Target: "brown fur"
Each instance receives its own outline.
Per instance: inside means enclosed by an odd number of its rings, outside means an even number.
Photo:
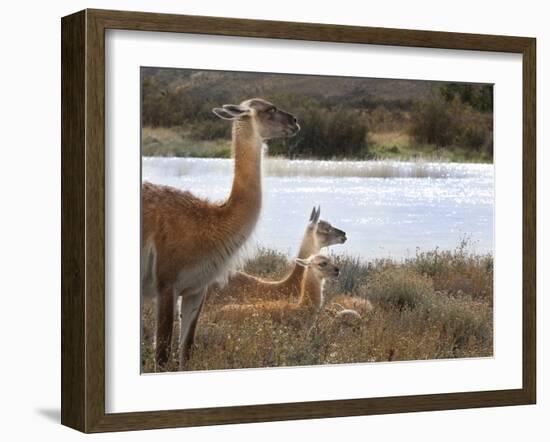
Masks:
[[[260,99],[251,99],[237,106],[229,105],[213,110],[221,118],[233,120],[232,147],[235,162],[233,183],[229,198],[223,203],[214,203],[197,198],[190,193],[166,186],[144,183],[142,187],[142,255],[146,256],[142,263],[142,280],[151,280],[157,296],[156,363],[161,367],[168,359],[173,327],[175,297],[181,296],[180,366],[184,364],[192,344],[195,326],[204,298],[207,286],[217,279],[222,279],[255,227],[261,209],[261,166],[262,142],[267,139],[295,134],[299,128],[293,116],[277,109],[270,103]]]
[[[328,258],[322,255],[316,255],[307,260],[309,263],[303,275],[300,287],[300,295],[297,302],[280,301],[267,301],[250,304],[231,304],[223,307],[220,311],[219,319],[234,320],[242,320],[252,315],[256,315],[269,316],[273,321],[297,325],[303,325],[314,318],[323,305],[323,286],[325,278],[335,278],[340,270],[332,264]],[[324,268],[318,265],[323,262],[325,263]]]
[[[209,289],[208,295],[213,303],[222,302],[231,296],[233,302],[245,299],[249,301],[256,299],[289,300],[298,299],[305,270],[304,266],[298,265],[294,262],[292,269],[283,280],[273,281],[264,279],[242,272],[238,272],[229,278],[227,285],[222,288],[215,286]],[[326,221],[318,220],[320,210],[314,208],[299,249],[298,258],[305,259],[320,252],[322,248],[337,244],[343,244],[346,240],[346,233],[334,227]]]

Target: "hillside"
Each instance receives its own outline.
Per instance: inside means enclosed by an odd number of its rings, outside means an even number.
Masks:
[[[355,103],[363,102],[398,101],[404,102],[420,100],[428,97],[432,90],[442,84],[441,82],[346,77],[330,77],[324,76],[235,72],[211,71],[201,71],[182,69],[142,68],[142,78],[154,82],[159,93],[182,92],[192,95],[203,95],[207,89],[211,100],[222,99],[230,95],[239,95],[245,98],[252,96],[261,96],[269,99],[269,95],[298,94],[326,100],[345,98]],[[330,79],[330,88],[327,88],[327,79]]]
[[[230,125],[212,115],[212,108],[228,103],[238,103],[250,97],[262,97],[297,115],[302,128],[297,136],[289,140],[276,140],[270,144],[270,154],[293,158],[333,158],[366,159],[387,158],[408,160],[419,158],[452,161],[492,161],[492,85],[438,82],[432,81],[239,72],[211,71],[165,68],[143,67],[141,71],[141,87],[142,147],[144,155],[177,156],[202,156],[217,157],[230,155],[225,142],[229,137]]]

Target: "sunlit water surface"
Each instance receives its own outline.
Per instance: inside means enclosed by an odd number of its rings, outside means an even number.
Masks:
[[[347,232],[348,240],[344,245],[333,246],[334,252],[358,255],[364,258],[404,258],[415,255],[416,250],[445,249],[454,249],[463,237],[471,238],[473,252],[483,253],[493,251],[493,165],[475,164],[377,161],[293,161],[277,159],[264,159],[263,202],[261,217],[255,232],[253,243],[282,251],[291,256],[295,254],[313,205],[321,205],[321,217]],[[143,181],[170,185],[213,200],[221,200],[227,197],[231,186],[233,161],[226,159],[162,158],[144,157],[142,167]]]

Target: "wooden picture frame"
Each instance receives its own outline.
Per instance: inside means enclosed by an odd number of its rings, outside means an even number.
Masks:
[[[536,42],[534,38],[315,24],[99,10],[85,10],[62,18],[62,383],[61,423],[84,432],[98,432],[316,418],[529,404],[536,401],[536,307],[535,302],[536,264]],[[105,96],[105,29],[153,31],[349,43],[514,53],[522,54],[523,76],[523,244],[523,385],[520,389],[290,403],[109,414],[105,412]]]

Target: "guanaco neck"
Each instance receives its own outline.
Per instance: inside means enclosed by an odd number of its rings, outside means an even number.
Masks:
[[[319,253],[320,249],[317,241],[315,237],[315,228],[308,225],[302,239],[297,258],[306,259],[315,254]],[[293,269],[283,282],[284,285],[288,287],[295,287],[296,293],[301,285],[302,279],[303,281],[306,268],[304,266],[294,263]]]
[[[321,309],[323,298],[323,287],[324,281],[322,278],[318,278],[311,270],[306,268],[303,276],[301,287],[301,293],[299,301],[299,305],[317,309]]]
[[[316,228],[308,225],[305,232],[301,242],[298,254],[298,258],[305,259],[320,252],[320,248],[317,241],[315,237],[316,233]],[[305,267],[301,266],[297,266],[304,270],[305,270]]]
[[[223,220],[225,224],[222,230],[227,234],[240,237],[244,240],[248,237],[256,223],[260,212],[262,195],[261,176],[262,141],[255,128],[254,123],[248,116],[233,123],[232,132],[232,148],[234,159],[234,176],[231,191],[229,197],[223,206],[224,212]]]

